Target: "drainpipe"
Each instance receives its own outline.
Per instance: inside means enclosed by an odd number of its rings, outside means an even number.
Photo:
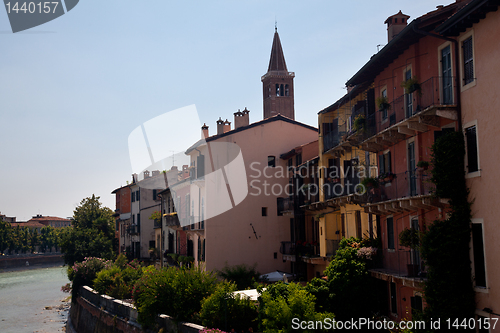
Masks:
[[[452,42],[454,44],[455,56],[455,63],[456,85],[457,111],[458,115],[458,126],[460,131],[462,131],[461,105],[461,97],[459,91],[460,84],[459,75],[459,53],[458,40],[450,38],[440,35],[432,33],[419,29],[415,26],[413,26],[413,31],[417,33],[432,37]]]

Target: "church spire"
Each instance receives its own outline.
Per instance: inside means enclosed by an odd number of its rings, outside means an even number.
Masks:
[[[296,73],[288,72],[283,51],[277,29],[277,25],[275,25],[275,30],[268,69],[268,71],[261,79],[263,85],[264,119],[280,114],[293,120],[294,120],[294,95],[293,80]]]
[[[268,68],[268,72],[273,71],[287,71],[287,69],[285,59],[280,40],[279,35],[277,31],[277,26],[275,26],[275,31],[274,36],[271,53],[270,60]]]

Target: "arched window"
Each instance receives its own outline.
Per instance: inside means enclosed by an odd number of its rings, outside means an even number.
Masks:
[[[285,86],[285,96],[289,96],[289,86],[287,83]]]
[[[280,96],[280,88],[279,84],[276,84],[276,96]]]
[[[281,84],[280,89],[280,96],[284,96],[284,89],[283,84]]]

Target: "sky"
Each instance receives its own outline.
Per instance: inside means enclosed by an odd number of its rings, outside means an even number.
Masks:
[[[115,209],[115,198],[111,192],[131,180],[132,169],[128,151],[128,137],[134,129],[151,119],[170,111],[195,104],[201,123],[208,124],[211,135],[216,131],[216,120],[220,117],[233,122],[233,113],[246,107],[250,112],[250,123],[262,120],[262,85],[260,78],[267,70],[276,20],[288,70],[295,72],[295,120],[317,127],[317,113],[346,94],[345,84],[387,41],[385,19],[401,10],[413,19],[450,2],[394,0],[373,1],[369,0],[255,1],[82,0],[71,11],[52,21],[22,32],[12,33],[6,11],[0,9],[0,169],[2,173],[2,190],[0,194],[0,213],[9,216],[16,216],[18,221],[25,221],[37,214],[48,216],[70,217],[83,198],[96,194],[105,206]]]

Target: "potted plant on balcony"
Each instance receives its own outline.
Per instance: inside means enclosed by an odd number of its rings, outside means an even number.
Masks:
[[[420,96],[421,94],[421,86],[416,76],[413,76],[413,77],[401,83],[401,87],[403,87],[405,91],[406,94],[410,94],[414,92],[417,92]]]
[[[365,122],[365,116],[361,114],[360,114],[356,116],[353,123],[353,127],[354,131],[361,131],[363,128],[364,130]]]
[[[420,246],[420,237],[421,235],[419,231],[413,228],[405,228],[399,235],[399,244],[402,246],[408,247],[412,250],[418,250]],[[418,275],[419,267],[418,263],[407,263],[408,276],[414,276]]]
[[[386,172],[388,173],[384,173],[380,174],[378,178],[385,183],[389,183],[393,181],[394,178],[396,178],[396,175],[390,172]]]
[[[421,160],[417,163],[417,167],[425,171],[428,170],[429,164],[429,162],[427,161]]]
[[[380,112],[382,112],[391,108],[391,106],[388,101],[388,98],[385,96],[381,96],[376,99],[376,104],[378,107]]]
[[[379,184],[379,180],[377,178],[373,177],[367,177],[363,179],[361,183],[365,188],[369,189],[374,188],[378,188]]]

